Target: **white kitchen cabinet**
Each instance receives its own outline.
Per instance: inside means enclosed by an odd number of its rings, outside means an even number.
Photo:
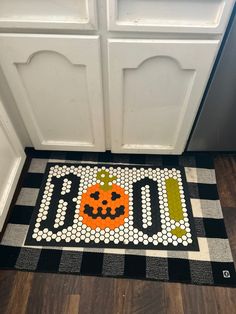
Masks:
[[[179,154],[183,152],[216,56],[226,28],[235,0],[54,0],[1,0],[0,5],[0,66],[13,96],[33,145],[37,149],[84,151],[100,151],[109,150],[113,152],[134,153]]]
[[[2,229],[3,225],[6,218],[13,194],[16,187],[19,176],[22,169],[25,158],[25,155],[22,147],[4,108],[0,99],[0,232]]]
[[[219,40],[177,40],[109,39],[109,82],[111,133],[111,146],[113,152],[181,154],[184,149],[210,73],[219,44]]]
[[[3,71],[10,86],[16,102],[35,148],[40,149],[48,149],[94,151],[105,151],[104,136],[103,103],[102,96],[101,67],[99,36],[41,35],[0,34],[0,58]]]

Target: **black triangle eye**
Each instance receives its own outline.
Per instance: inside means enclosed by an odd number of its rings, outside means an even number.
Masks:
[[[90,194],[90,197],[96,200],[99,200],[99,196],[100,194],[97,190],[97,192]]]
[[[112,192],[112,195],[111,200],[115,201],[117,199],[121,197],[121,195],[115,192]]]

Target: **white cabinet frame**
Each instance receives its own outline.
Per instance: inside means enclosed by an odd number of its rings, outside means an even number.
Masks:
[[[20,142],[5,110],[0,99],[0,127],[5,134],[9,144],[14,152],[15,156],[15,160],[10,171],[10,175],[7,179],[7,183],[4,190],[0,192],[0,231],[1,231],[9,209],[18,181],[25,159],[25,154],[22,146]]]

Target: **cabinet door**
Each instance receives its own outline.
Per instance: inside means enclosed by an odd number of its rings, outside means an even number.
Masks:
[[[0,0],[0,27],[5,29],[10,28],[11,30],[15,28],[28,29],[59,29],[66,30],[64,29],[73,30],[92,30],[97,29],[96,6],[96,0],[26,0],[22,1],[16,0]]]
[[[11,124],[0,100],[0,231],[1,231],[12,199],[23,164],[25,159],[25,155],[22,147],[19,141]]]
[[[210,73],[219,42],[215,40],[130,40],[110,39],[109,44],[109,72],[110,116],[112,151],[117,152],[175,154],[181,154],[184,149]]]
[[[220,34],[224,32],[230,15],[236,0],[155,0],[107,0],[107,8],[108,12],[107,16],[109,30],[118,31],[152,32],[185,33],[198,33],[211,34],[216,33]]]
[[[99,40],[99,36],[37,35],[0,35],[0,62],[19,109],[35,148],[40,149],[45,149],[95,151],[104,151],[104,130],[101,73]]]

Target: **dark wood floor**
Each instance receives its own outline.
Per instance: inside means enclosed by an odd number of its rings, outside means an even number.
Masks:
[[[111,279],[91,277],[85,277],[66,275],[29,273],[25,272],[9,271],[0,271],[0,314],[11,313],[15,314],[27,313],[32,314],[36,313],[51,314],[69,314],[80,313],[85,314],[89,313],[104,314],[132,313],[159,314],[165,313],[172,314],[185,313],[192,314],[197,313],[218,314],[216,313],[232,314],[236,313],[236,289],[216,287],[197,286],[178,284],[132,280]],[[215,161],[218,185],[225,218],[226,226],[235,260],[236,262],[236,156],[217,156]]]

